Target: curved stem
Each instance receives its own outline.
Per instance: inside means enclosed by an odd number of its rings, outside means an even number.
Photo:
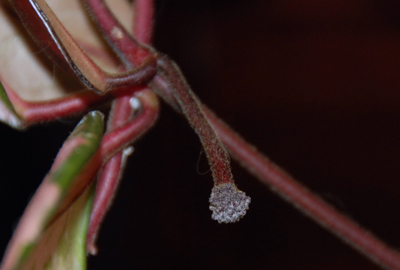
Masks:
[[[93,255],[97,254],[97,248],[95,244],[100,227],[111,204],[119,185],[120,180],[122,176],[128,153],[124,150],[117,153],[108,160],[102,169],[97,180],[95,196],[89,224],[86,246],[87,251]],[[134,32],[138,40],[144,43],[150,43],[152,34],[153,0],[140,0],[135,3],[135,11]],[[110,132],[120,127],[128,121],[134,111],[130,103],[130,96],[122,96],[114,101],[111,111],[107,131]],[[145,131],[150,128],[158,114],[158,104],[156,110],[150,111],[154,113],[154,118],[148,118],[150,126],[144,127]],[[131,54],[128,55],[132,56],[128,60],[132,61],[132,64],[139,64],[139,60]],[[103,10],[110,16],[112,23],[116,20],[111,16],[109,10],[102,6]],[[96,1],[89,1],[86,3],[94,5]],[[129,36],[125,32],[125,37]],[[120,26],[113,25],[115,28]],[[157,98],[153,96],[156,102]]]
[[[112,130],[104,135],[103,138],[100,149],[102,157],[106,160],[119,151],[131,144],[133,140],[141,136],[151,128],[154,124],[157,119],[159,110],[159,106],[158,101],[155,95],[149,90],[145,90],[135,94],[135,96],[138,96],[141,102],[142,106],[140,114],[132,120],[128,122],[124,125]]]
[[[230,163],[228,155],[221,143],[217,135],[204,115],[201,106],[201,104],[198,99],[191,90],[184,77],[177,65],[165,56],[158,60],[159,67],[168,79],[169,88],[182,111],[192,127],[199,136],[211,168],[213,178],[216,185],[227,183],[233,183],[233,178],[230,167]]]
[[[89,110],[91,106],[110,99],[110,95],[98,95],[94,92],[85,90],[74,93],[62,98],[37,102],[27,101],[23,99],[0,77],[1,85],[2,85],[6,95],[12,106],[14,113],[21,119],[22,125],[20,128],[25,128],[40,122],[49,121],[70,116],[72,115],[81,113]]]
[[[67,97],[43,102],[28,102],[21,99],[14,93],[8,95],[16,111],[24,121],[24,127],[30,126],[38,123],[67,117],[81,113],[89,110],[90,106],[97,104],[110,98],[108,95],[101,96],[91,92],[83,91],[75,94],[68,95]]]

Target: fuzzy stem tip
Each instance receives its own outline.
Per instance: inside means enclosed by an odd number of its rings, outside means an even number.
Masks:
[[[233,223],[238,221],[245,215],[251,201],[250,197],[243,192],[238,189],[233,183],[225,183],[223,184],[214,186],[209,200],[210,204],[209,208],[212,212],[212,219],[217,221],[220,223]]]

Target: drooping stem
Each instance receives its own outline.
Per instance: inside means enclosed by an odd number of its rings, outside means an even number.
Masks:
[[[236,160],[247,170],[254,175],[264,184],[307,216],[332,233],[342,240],[342,241],[358,251],[370,260],[387,269],[400,269],[400,254],[388,246],[369,232],[344,215],[339,212],[333,207],[314,194],[285,172],[267,158],[257,151],[255,147],[249,144],[213,114],[210,110],[203,106],[205,114],[230,154]]]
[[[121,151],[116,154],[110,158],[110,159],[101,169],[97,178],[95,194],[95,198],[96,202],[92,207],[88,230],[86,240],[86,251],[92,255],[96,255],[98,251],[95,243],[97,238],[101,223],[102,223],[108,210],[110,207],[117,189],[124,170],[123,171],[124,164],[125,166],[123,151]]]
[[[362,227],[347,217],[342,214],[332,206],[320,198],[311,191],[306,188],[263,155],[243,139],[214,114],[205,106],[201,105],[204,113],[225,146],[232,158],[239,162],[242,166],[273,191],[310,218],[347,244],[378,265],[387,269],[400,269],[400,254]],[[157,74],[151,82],[153,88],[168,104],[179,112],[181,112],[170,88],[164,76]]]
[[[220,140],[203,113],[198,100],[192,92],[183,75],[175,63],[174,63],[165,56],[165,57],[159,59],[158,63],[163,72],[169,80],[169,86],[174,97],[179,104],[179,106],[192,127],[199,136],[209,162],[215,183],[215,185],[219,185],[233,182],[233,177],[231,171],[229,157]]]
[[[158,58],[158,64],[160,71],[167,79],[168,88],[171,89],[171,92],[179,107],[192,127],[198,135],[205,151],[211,170],[214,181],[214,186],[209,200],[210,204],[210,208],[213,212],[212,217],[220,223],[225,223],[236,222],[246,214],[250,201],[250,197],[246,196],[245,193],[237,189],[232,176],[229,157],[217,134],[206,118],[202,109],[200,102],[189,86],[179,68],[175,63],[165,56]]]
[[[158,99],[153,92],[147,89],[136,93],[135,96],[130,98],[135,100],[140,106],[139,113],[131,120],[122,125],[114,127],[112,122],[109,123],[110,131],[104,135],[99,149],[101,157],[104,163],[98,178],[96,186],[95,198],[90,219],[86,245],[88,252],[94,255],[98,252],[95,243],[99,228],[112,201],[125,165],[126,157],[131,153],[130,146],[133,142],[144,135],[154,124],[157,119],[159,111]],[[120,117],[116,122],[119,124],[124,123]],[[117,118],[117,114],[110,119]]]
[[[89,225],[86,246],[88,252],[94,256],[97,252],[97,248],[95,242],[101,225],[107,212],[111,205],[123,173],[127,157],[131,152],[132,148],[128,147],[111,157],[102,168],[97,180],[95,196]],[[152,0],[140,0],[135,3],[134,32],[138,40],[146,44],[150,43],[152,34],[153,4]],[[131,104],[132,96],[121,96],[114,101],[110,114],[107,130],[110,135],[118,129],[130,119],[135,110],[139,110]],[[127,60],[127,66],[139,65],[141,60],[133,52],[138,49],[134,46],[130,47],[132,44],[130,40],[126,41],[130,36],[126,33],[122,31],[123,35],[114,48],[122,47],[126,50],[131,50],[127,58],[121,57]],[[101,13],[110,20],[106,20],[111,28],[107,28],[115,33],[116,29],[122,29],[116,22],[115,18],[111,15],[108,9],[99,1],[94,1],[88,0],[87,5],[92,8],[92,12]],[[153,102],[157,103],[152,110],[147,109],[148,104],[141,104],[147,112],[143,112],[148,117],[138,116],[148,120],[149,126],[143,127],[145,132],[151,127],[158,115],[158,107],[157,98],[153,95]],[[115,39],[117,35],[111,35],[108,39]],[[138,136],[129,132],[128,141],[130,136]],[[102,26],[104,32],[108,32],[106,27]],[[149,90],[142,90],[149,95]],[[98,25],[102,21],[98,19]],[[119,142],[122,140],[113,140]],[[140,122],[145,123],[145,121]]]

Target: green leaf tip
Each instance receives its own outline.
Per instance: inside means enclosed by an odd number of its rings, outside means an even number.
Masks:
[[[104,115],[98,111],[94,111],[87,114],[80,122],[67,139],[59,153],[54,165],[49,174],[52,181],[60,186],[64,191],[70,185],[71,181],[75,179],[82,171],[96,153],[101,142],[104,126]],[[61,163],[56,161],[60,156]]]
[[[14,128],[19,129],[23,129],[24,127],[22,119],[20,118],[16,112],[14,107],[11,102],[0,80],[0,121]]]

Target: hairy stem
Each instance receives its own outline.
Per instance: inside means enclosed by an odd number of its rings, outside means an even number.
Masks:
[[[220,223],[222,222],[227,223],[236,222],[245,215],[251,198],[247,196],[235,186],[230,166],[230,160],[228,155],[217,134],[206,118],[202,109],[200,102],[189,86],[179,68],[175,63],[165,56],[158,58],[158,63],[160,71],[167,78],[168,89],[170,89],[173,96],[188,121],[199,137],[207,157],[211,170],[214,181],[214,186],[209,200],[210,204],[210,208],[213,212],[212,217]]]
[[[86,246],[87,251],[93,255],[97,254],[97,248],[95,244],[99,230],[107,212],[111,205],[114,197],[119,185],[120,180],[123,174],[127,156],[132,152],[132,148],[128,147],[112,156],[104,165],[100,173],[97,181],[94,202],[89,224]],[[153,9],[153,0],[140,0],[135,3],[135,8],[134,33],[139,41],[149,44],[151,40],[152,31]],[[107,131],[111,132],[127,122],[138,108],[134,108],[131,103],[132,96],[121,96],[114,101],[110,114]],[[104,5],[100,5],[101,10],[106,12],[106,18],[111,18],[111,29],[122,29],[117,27],[115,19],[111,16],[109,11]],[[139,65],[141,60],[134,54],[129,54],[128,62],[128,66]],[[96,7],[96,4],[103,4],[103,2],[87,0],[87,5]],[[154,119],[158,117],[158,105],[154,111],[155,112]],[[122,39],[129,38],[126,32]],[[132,43],[128,42],[126,46],[128,46]],[[151,125],[144,128],[149,129]],[[114,34],[111,38],[115,38]],[[145,90],[149,94],[149,90]],[[154,123],[153,119],[150,123]],[[120,46],[124,44],[124,43],[118,45]],[[153,97],[156,101],[156,97]]]
[[[257,151],[255,147],[249,144],[213,114],[210,110],[203,106],[205,114],[213,127],[217,132],[228,151],[232,156],[236,160],[247,170],[259,179],[263,183],[285,200],[291,204],[320,225],[338,237],[345,243],[351,246],[373,262],[387,269],[400,269],[400,254],[388,246],[369,232],[341,213],[299,183],[267,158]]]
[[[237,134],[205,106],[201,105],[204,113],[206,117],[218,134],[223,144],[233,159],[237,161],[248,171],[282,198],[298,209],[303,213],[347,244],[378,265],[387,269],[400,269],[400,254],[376,237],[371,233],[341,213],[328,203],[306,188],[263,155],[253,146],[248,143]],[[150,83],[155,91],[172,107],[177,111],[182,113],[179,108],[171,90],[164,76],[157,74]]]
[[[182,111],[192,127],[196,132],[200,138],[202,144],[208,159],[211,169],[215,185],[220,185],[226,183],[233,183],[233,178],[230,167],[230,162],[229,157],[220,140],[208,121],[205,117],[201,108],[200,103],[195,95],[194,95],[177,65],[170,60],[165,56],[158,60],[159,65],[163,72],[169,80],[169,86],[174,97]]]

